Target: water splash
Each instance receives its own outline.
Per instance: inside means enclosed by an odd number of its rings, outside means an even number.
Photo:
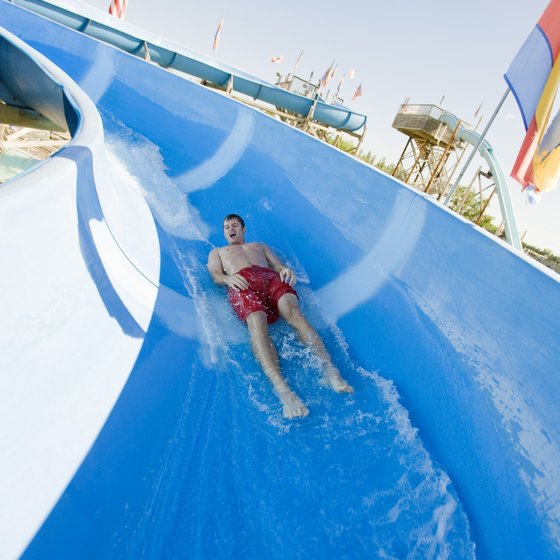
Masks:
[[[171,254],[182,282],[183,297],[191,302],[198,322],[199,356],[190,370],[182,415],[160,461],[158,474],[140,522],[127,528],[129,536],[119,541],[129,555],[208,557],[213,554],[255,558],[262,556],[304,558],[319,557],[327,548],[334,557],[425,558],[474,558],[474,546],[469,536],[469,523],[446,473],[433,463],[401,402],[395,386],[376,372],[368,371],[352,362],[350,349],[340,329],[325,315],[311,287],[304,268],[291,253],[286,259],[304,281],[297,286],[303,310],[324,339],[336,365],[357,390],[354,395],[337,395],[321,384],[321,363],[284,322],[271,326],[271,336],[278,349],[284,373],[290,384],[312,410],[308,419],[286,421],[269,382],[251,354],[246,328],[229,309],[223,289],[214,286],[205,267],[209,246],[205,228],[183,193],[166,174],[162,156],[154,145],[120,126],[108,132],[113,151],[133,172],[160,225],[171,237]],[[291,487],[284,493],[266,490],[288,480]],[[303,512],[297,519],[277,514],[295,508]],[[216,533],[211,539],[202,537],[210,527]],[[239,535],[253,535],[253,539],[240,539]],[[225,514],[229,523],[217,522]],[[116,557],[124,551],[117,546]]]
[[[106,133],[106,145],[112,168],[117,174],[123,176],[118,167],[125,166],[127,174],[135,181],[137,189],[143,194],[159,224],[169,235],[188,240],[204,240],[208,238],[209,228],[201,219],[196,209],[190,204],[188,196],[180,189],[175,180],[169,177],[163,156],[159,148],[145,137],[129,128],[110,114],[102,112],[103,121]]]

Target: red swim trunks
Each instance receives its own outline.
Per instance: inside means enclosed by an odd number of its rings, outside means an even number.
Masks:
[[[279,275],[274,270],[256,265],[241,269],[238,273],[249,283],[249,288],[245,290],[238,292],[231,288],[228,289],[228,299],[234,311],[241,320],[245,321],[247,316],[252,313],[258,311],[264,311],[267,315],[269,324],[275,322],[279,317],[278,304],[279,299],[286,293],[294,293],[297,297],[297,292],[288,284],[281,281]]]

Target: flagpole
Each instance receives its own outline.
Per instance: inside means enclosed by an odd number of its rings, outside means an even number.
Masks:
[[[498,104],[494,112],[490,118],[485,128],[481,134],[469,157],[466,162],[453,185],[447,195],[444,201],[444,205],[447,206],[450,201],[462,178],[478,150],[488,131],[494,120],[504,103],[510,91],[509,86]]]

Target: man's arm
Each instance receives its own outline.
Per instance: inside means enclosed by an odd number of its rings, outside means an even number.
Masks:
[[[284,265],[267,245],[262,244],[264,254],[266,258],[272,269],[276,271],[279,275],[282,281],[292,286],[296,285],[297,279],[294,271],[290,268]]]
[[[232,288],[236,291],[246,290],[249,287],[245,279],[239,274],[229,275],[225,274],[218,247],[216,248],[209,253],[207,268],[211,275],[214,282],[219,285],[225,285]]]

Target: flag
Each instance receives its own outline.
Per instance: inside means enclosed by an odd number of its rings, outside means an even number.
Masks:
[[[301,61],[302,56],[304,51],[302,50],[299,55],[294,65],[293,69],[294,73],[295,71],[298,67]]]
[[[325,72],[320,81],[320,84],[324,87],[326,87],[331,77],[332,71],[334,67],[335,62],[333,59],[333,61],[329,67]]]
[[[353,94],[352,99],[353,101],[360,97],[362,94],[362,84],[360,84]]]
[[[279,56],[274,56],[271,58],[271,62],[274,63],[282,63],[283,59],[283,55]]]
[[[345,73],[340,80],[335,93],[335,97],[339,97],[341,88],[344,82],[346,75]]]
[[[124,19],[127,5],[127,0],[112,0],[108,11],[110,15],[112,15],[120,19]]]
[[[530,184],[535,186],[541,192],[553,190],[557,187],[560,180],[560,112],[558,112],[552,122],[539,142],[533,158],[533,177],[534,181]]]
[[[476,118],[480,112],[481,108],[482,110],[483,103],[481,103],[474,113],[474,117]]]
[[[212,49],[215,50],[218,48],[220,41],[220,37],[223,24],[224,20],[222,17],[221,19],[216,30]]]
[[[333,78],[336,73],[337,69],[338,69],[338,65],[334,65],[336,66],[333,68],[329,77],[329,80]]]
[[[558,157],[554,143],[560,132],[557,126],[551,126],[551,130],[545,142],[543,142],[560,80],[560,60],[558,56],[560,49],[560,0],[552,0],[510,65],[504,77],[518,104],[526,131],[526,135],[510,175],[525,188],[529,185],[535,186],[540,191],[555,189],[560,169],[556,164]]]
[[[347,73],[347,78],[351,80],[355,78],[356,71],[352,69],[350,69]]]

